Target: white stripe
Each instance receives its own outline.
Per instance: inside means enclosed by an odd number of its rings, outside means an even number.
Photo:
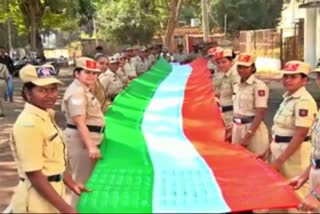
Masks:
[[[173,64],[173,70],[165,80],[160,84],[144,114],[144,118],[142,124],[142,128],[154,169],[153,210],[154,213],[172,212],[179,212],[183,213],[192,212],[229,212],[230,209],[224,200],[216,180],[211,170],[204,160],[184,134],[183,129],[182,107],[184,96],[184,90],[192,69],[189,65],[181,65]]]

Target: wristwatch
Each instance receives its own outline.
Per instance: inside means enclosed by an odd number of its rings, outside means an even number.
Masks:
[[[320,194],[318,193],[314,190],[311,191],[311,195],[313,195],[319,202],[320,200]]]

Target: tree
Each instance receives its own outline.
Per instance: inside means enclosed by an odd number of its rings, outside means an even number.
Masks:
[[[156,31],[158,25],[158,21],[156,16],[153,14],[158,12],[155,11],[151,1],[143,0],[139,1],[133,0],[120,0],[116,1],[112,1],[107,4],[102,4],[97,11],[97,25],[99,29],[99,35],[104,38],[115,42],[122,45],[129,45],[140,44],[144,45],[149,43]]]
[[[94,1],[82,0],[57,0],[53,1],[47,0],[0,0],[0,22],[4,22],[9,18],[10,18],[20,34],[26,35],[32,51],[36,51],[41,54],[43,53],[43,48],[40,34],[49,32],[52,30],[74,31],[79,25],[79,23],[84,21],[93,16],[93,12],[94,8],[92,2]],[[3,5],[7,5],[7,7],[2,7]],[[3,9],[8,7],[8,10]]]
[[[213,25],[222,29],[224,26],[224,21],[225,13],[227,16],[227,27],[228,33],[232,36],[237,36],[240,30],[246,30],[263,29],[272,28],[276,27],[280,20],[281,13],[283,6],[283,0],[219,0],[212,0],[210,8],[211,8],[211,15],[215,22]]]

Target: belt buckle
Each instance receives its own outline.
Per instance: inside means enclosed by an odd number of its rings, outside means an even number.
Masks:
[[[104,132],[104,128],[103,125],[100,129],[100,133],[103,133]]]
[[[316,162],[314,158],[313,157],[309,158],[311,159],[311,163],[314,168],[316,168]]]
[[[239,125],[243,124],[242,123],[241,119],[239,118],[234,118],[234,122]]]

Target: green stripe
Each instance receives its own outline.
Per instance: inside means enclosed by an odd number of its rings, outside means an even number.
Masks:
[[[141,125],[145,110],[148,106],[155,92],[160,84],[170,73],[172,69],[170,64],[161,58],[150,71],[146,73],[131,83],[124,92],[118,96],[106,115],[106,139],[102,145],[101,150],[103,157],[97,164],[86,186],[94,191],[82,195],[78,204],[78,211],[85,213],[89,212],[100,213],[110,212],[117,213],[126,213],[130,212],[141,213],[152,213],[152,207],[153,174],[153,168],[146,144],[144,136],[141,129]]]

